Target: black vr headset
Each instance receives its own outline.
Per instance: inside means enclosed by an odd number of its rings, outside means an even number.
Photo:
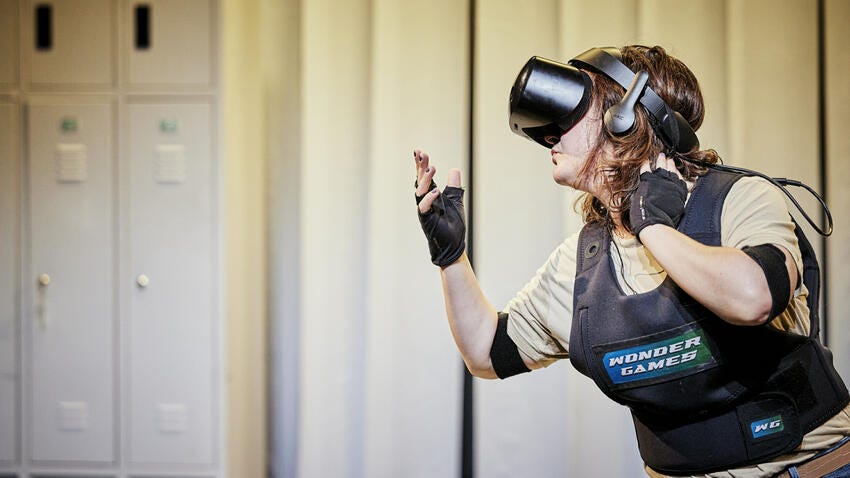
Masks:
[[[532,57],[521,70],[511,90],[509,120],[512,131],[540,144],[548,149],[559,142],[561,135],[575,125],[585,114],[589,105],[592,80],[583,69],[606,75],[627,90],[621,102],[605,112],[604,125],[614,135],[626,134],[633,127],[635,119],[635,108],[638,102],[647,110],[654,131],[669,150],[684,153],[699,149],[699,142],[694,131],[682,115],[671,108],[647,85],[648,73],[641,71],[635,74],[622,62],[619,50],[615,48],[593,48],[572,59],[566,64],[538,57]]]

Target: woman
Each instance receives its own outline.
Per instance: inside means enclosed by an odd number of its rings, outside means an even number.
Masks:
[[[817,342],[817,269],[812,250],[791,219],[780,191],[764,179],[714,170],[719,158],[713,150],[700,150],[694,133],[705,116],[698,82],[686,66],[659,47],[630,46],[619,49],[593,49],[572,60],[570,66],[533,57],[519,75],[511,97],[511,129],[551,149],[554,182],[585,192],[582,211],[586,224],[580,233],[566,239],[503,311],[497,311],[483,295],[465,253],[465,233],[460,172],[452,169],[443,193],[433,185],[436,170],[427,153],[414,151],[417,205],[434,264],[440,265],[449,325],[469,372],[481,378],[505,378],[567,358],[608,396],[632,409],[641,454],[649,476],[769,477],[798,466],[850,477],[850,443],[837,451],[850,437],[850,397],[832,365],[830,352]]]

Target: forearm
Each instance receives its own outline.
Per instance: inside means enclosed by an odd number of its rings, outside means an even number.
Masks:
[[[482,378],[496,378],[490,359],[490,352],[497,325],[497,312],[483,294],[465,252],[456,262],[442,269],[441,274],[447,315],[452,334],[465,363],[472,374]]]
[[[771,308],[771,295],[763,269],[742,251],[736,248],[706,246],[667,226],[654,225],[646,228],[640,233],[640,239],[676,284],[692,297],[725,321],[739,325],[758,325],[768,320]]]

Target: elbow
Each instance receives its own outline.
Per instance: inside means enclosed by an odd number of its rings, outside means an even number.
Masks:
[[[494,379],[498,378],[494,370],[488,357],[485,363],[482,361],[477,362],[464,358],[464,362],[468,371],[472,376],[483,379]]]
[[[758,286],[754,286],[741,289],[741,296],[735,301],[737,306],[732,308],[727,316],[723,317],[726,321],[736,325],[749,326],[759,326],[765,324],[771,320],[772,301],[770,291]]]

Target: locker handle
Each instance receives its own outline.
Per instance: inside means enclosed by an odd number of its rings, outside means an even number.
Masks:
[[[150,282],[149,277],[144,274],[140,274],[137,278],[136,282],[139,287],[144,288],[148,286]]]
[[[35,41],[36,41],[35,48],[40,51],[49,51],[52,47],[52,5],[45,3],[35,5],[35,26],[36,30]]]
[[[46,330],[50,319],[49,318],[47,292],[47,288],[51,282],[50,274],[43,273],[39,275],[38,280],[39,287],[36,299],[37,299],[35,309],[37,322],[42,330]]]
[[[39,277],[39,284],[43,287],[45,287],[49,285],[51,281],[51,279],[49,275],[45,273],[46,274],[41,274]]]
[[[146,50],[150,48],[151,39],[150,16],[150,5],[144,4],[140,4],[135,6],[135,42],[137,50]]]

